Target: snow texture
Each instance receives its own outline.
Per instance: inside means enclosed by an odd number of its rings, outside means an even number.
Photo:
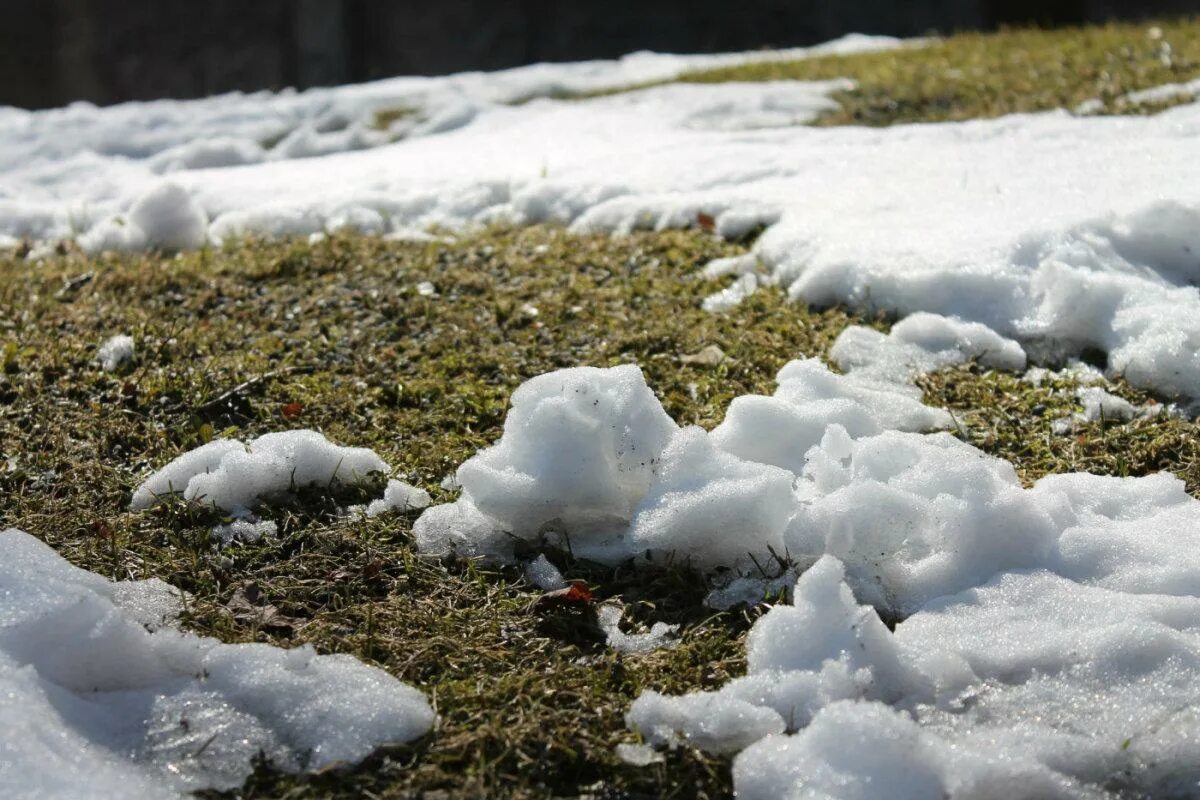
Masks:
[[[634,557],[675,554],[700,566],[749,565],[785,551],[788,525],[797,505],[792,486],[806,464],[805,453],[821,444],[831,423],[846,437],[875,435],[890,427],[921,431],[950,424],[946,412],[921,405],[912,386],[839,375],[812,359],[789,362],[780,372],[774,397],[740,397],[732,403],[725,422],[710,434],[697,427],[679,428],[668,416],[636,366],[570,368],[538,376],[515,390],[501,440],[461,465],[455,476],[464,491],[456,502],[430,508],[413,525],[418,548],[430,555],[457,554],[511,562],[516,541],[555,545],[581,556],[611,563]]]
[[[234,542],[253,543],[258,541],[264,536],[275,536],[278,532],[278,525],[274,521],[266,520],[262,521],[234,520],[232,522],[219,525],[212,529],[213,536],[222,544],[229,544]]]
[[[403,481],[392,479],[387,482],[383,498],[370,502],[364,511],[369,518],[391,511],[403,512],[426,508],[431,502],[431,497],[427,491],[411,485]]]
[[[961,592],[927,572],[926,591],[907,595],[910,614],[890,633],[863,598],[872,596],[870,582],[852,571],[833,555],[823,555],[796,582],[792,604],[775,607],[754,625],[747,642],[748,674],[715,691],[671,698],[647,691],[631,708],[627,722],[653,744],[688,743],[717,752],[740,752],[733,773],[739,797],[1104,797],[1115,791],[1140,796],[1190,796],[1200,777],[1194,708],[1200,697],[1200,506],[1171,475],[1121,479],[1078,474],[1049,477],[1001,503],[955,467],[961,456],[924,467],[942,480],[942,505],[906,517],[880,502],[866,509],[864,496],[846,504],[877,520],[874,534],[899,540],[913,523],[939,527],[953,505],[972,507],[977,528],[956,530],[939,549],[959,560],[981,533],[994,543],[988,568],[958,573],[972,578]],[[902,543],[935,554],[937,543]]]
[[[133,494],[131,509],[146,509],[172,496],[214,507],[236,517],[248,517],[257,503],[275,500],[295,490],[310,487],[327,488],[335,482],[349,484],[361,481],[371,473],[390,471],[388,465],[370,449],[336,446],[314,430],[299,430],[265,434],[246,443],[229,439],[217,439],[183,454],[146,479]]]
[[[116,583],[72,566],[39,540],[12,528],[0,535],[0,591],[6,597],[0,627],[0,737],[0,794],[7,798],[68,797],[88,798],[177,797],[202,789],[230,790],[242,785],[260,754],[283,772],[319,770],[338,763],[359,761],[380,745],[413,740],[431,729],[435,714],[418,691],[346,655],[317,656],[309,647],[285,650],[262,644],[229,645],[162,627],[164,586],[159,582]]]
[[[598,623],[601,629],[605,633],[608,646],[621,653],[643,653],[664,647],[670,647],[677,643],[674,635],[678,632],[679,626],[658,622],[654,623],[647,633],[629,634],[622,632],[619,625],[623,612],[623,607],[617,604],[607,603],[599,606],[596,611]]]
[[[542,65],[497,73],[403,79],[298,93],[229,95],[202,100],[0,113],[0,237],[48,240],[76,234],[87,249],[188,246],[247,233],[302,236],[344,228],[387,234],[501,221],[565,223],[581,231],[693,226],[705,213],[719,236],[736,237],[767,225],[752,254],[763,271],[735,269],[733,286],[707,301],[708,308],[729,308],[764,282],[783,286],[794,299],[905,316],[923,311],[986,325],[1003,337],[1037,345],[1046,357],[1067,358],[1092,347],[1106,354],[1108,370],[1168,396],[1200,399],[1200,183],[1192,179],[1200,104],[1183,105],[1150,117],[1074,116],[1064,111],[937,125],[822,129],[798,125],[831,104],[828,96],[846,83],[676,84],[579,101],[551,100],[552,95],[671,78],[685,69],[810,54],[785,52],[692,57],[639,54],[614,62]],[[894,40],[854,38],[816,52],[897,46]],[[386,133],[371,129],[374,113],[400,109]]]
[[[102,369],[109,372],[115,371],[132,360],[135,354],[135,346],[133,338],[127,335],[116,335],[106,340],[99,349],[98,355]]]

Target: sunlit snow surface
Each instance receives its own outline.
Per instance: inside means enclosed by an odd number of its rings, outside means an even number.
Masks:
[[[61,797],[81,798],[170,797],[203,788],[232,789],[242,784],[260,754],[281,771],[295,772],[360,760],[382,744],[409,741],[427,732],[435,716],[420,692],[348,655],[319,656],[308,646],[288,651],[263,644],[230,645],[173,630],[163,622],[181,604],[178,594],[159,581],[116,583],[75,567],[33,536],[11,529],[0,533],[0,794],[6,798]]]

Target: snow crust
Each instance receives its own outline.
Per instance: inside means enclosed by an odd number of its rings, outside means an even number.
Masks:
[[[146,509],[172,496],[211,506],[238,517],[249,516],[257,503],[270,501],[295,490],[314,486],[326,488],[336,481],[348,484],[364,480],[370,473],[390,471],[388,465],[370,449],[335,446],[317,431],[297,430],[264,434],[246,443],[229,439],[214,440],[179,456],[145,480],[134,493],[130,507],[135,510]],[[398,490],[389,486],[394,500]]]
[[[321,769],[337,763],[358,761],[382,744],[413,740],[431,728],[435,714],[419,691],[346,655],[319,656],[309,647],[287,650],[260,644],[229,645],[162,627],[165,584],[155,582],[114,583],[69,564],[46,545],[24,532],[10,529],[0,533],[0,590],[6,598],[0,620],[0,737],[0,794],[6,797],[177,797],[202,789],[229,790],[242,784],[260,753],[276,767],[289,772]]]

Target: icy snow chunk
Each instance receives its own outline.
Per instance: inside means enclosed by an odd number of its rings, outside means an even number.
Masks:
[[[332,482],[353,483],[364,480],[371,472],[388,472],[388,465],[370,449],[336,446],[315,430],[299,430],[265,434],[246,443],[225,439],[215,440],[183,454],[149,477],[132,496],[131,508],[137,510],[149,508],[165,497],[178,495],[187,500],[213,506],[235,516],[247,516],[256,503],[275,499],[293,490],[313,486],[328,487]]]
[[[146,630],[143,611],[128,611],[116,602],[126,587],[72,566],[42,542],[13,529],[0,533],[0,588],[7,600],[0,624],[0,688],[5,696],[0,737],[8,765],[2,782],[8,796],[175,797],[203,789],[228,790],[242,785],[260,755],[277,768],[290,773],[360,760],[382,744],[412,740],[430,729],[435,716],[420,692],[346,655],[318,656],[308,647],[288,651],[261,644],[230,645],[165,628]]]
[[[744,576],[735,576],[725,584],[712,589],[705,598],[704,603],[707,607],[717,610],[726,610],[742,605],[750,607],[757,604],[769,595],[774,595],[784,591],[790,593],[798,575],[790,569],[775,578]]]
[[[406,511],[424,509],[431,503],[431,497],[427,491],[396,479],[392,479],[387,482],[383,499],[372,501],[366,508],[366,516],[373,517],[389,511]]]
[[[1049,556],[1058,532],[1052,519],[1032,495],[1022,489],[1012,467],[946,434],[918,435],[892,431],[856,441],[849,441],[834,428],[810,455],[798,490],[808,501],[800,504],[784,535],[785,548],[795,558],[831,554],[844,561],[850,581],[859,599],[900,614],[912,613],[931,598],[976,585],[1002,569],[1040,565]]]
[[[619,625],[624,609],[618,605],[609,603],[599,606],[596,612],[599,626],[606,636],[608,646],[620,652],[629,653],[642,653],[665,647],[672,647],[676,642],[674,637],[680,626],[658,622],[654,623],[648,633],[630,634],[622,632]]]
[[[546,558],[544,554],[540,554],[537,558],[525,565],[524,572],[526,579],[534,586],[543,591],[553,591],[566,588],[567,584],[560,571],[551,563]]]
[[[887,335],[863,326],[849,326],[836,340],[830,352],[831,359],[843,370],[884,380],[907,382],[914,377],[975,359],[983,366],[1012,371],[1024,370],[1026,362],[1025,352],[1016,341],[1003,337],[984,325],[929,313],[917,313],[909,316],[894,325]]]
[[[833,373],[816,358],[789,362],[777,375],[778,388],[772,397],[745,395],[733,399],[722,423],[713,430],[711,437],[716,446],[743,459],[781,467],[797,474],[804,470],[807,451],[819,444],[831,425],[837,425],[853,438],[875,435],[888,428],[913,431],[921,431],[947,427],[953,422],[947,412],[923,405],[914,387]]]
[[[753,273],[743,273],[730,286],[705,298],[702,302],[702,309],[709,312],[721,312],[731,310],[758,290],[758,277]]]
[[[420,548],[437,554],[472,540],[481,553],[509,557],[513,538],[530,541],[558,534],[576,555],[591,553],[598,558],[624,551],[618,542],[657,472],[660,454],[677,428],[647,385],[638,366],[627,365],[605,369],[586,367],[559,370],[530,379],[515,391],[500,441],[469,459],[456,472],[464,493],[451,512],[445,505],[427,510],[413,528]],[[464,539],[464,528],[475,532]]]
[[[1077,396],[1084,407],[1083,416],[1087,421],[1114,420],[1127,421],[1139,416],[1141,412],[1128,401],[1110,393],[1099,387],[1077,389]]]
[[[111,372],[133,359],[135,352],[135,346],[133,338],[127,335],[116,335],[106,340],[99,349],[98,355],[103,370]]]
[[[792,511],[792,474],[780,468],[744,460],[716,448],[705,430],[693,426],[677,431],[662,451],[657,477],[632,518],[629,534],[630,547],[636,552],[673,553],[703,566],[736,564],[750,557],[770,558],[771,550],[782,553],[782,535]]]
[[[436,293],[436,288],[432,282],[426,281],[422,281],[417,284],[416,289],[419,296],[426,297],[433,297]]]
[[[229,523],[218,525],[212,529],[212,533],[223,545],[238,541],[249,543],[257,542],[264,536],[276,536],[279,529],[276,522],[268,520],[261,521],[235,520]]]
[[[661,763],[665,760],[663,755],[650,746],[645,744],[619,743],[615,748],[617,756],[626,764],[637,767],[645,767],[657,763]]]

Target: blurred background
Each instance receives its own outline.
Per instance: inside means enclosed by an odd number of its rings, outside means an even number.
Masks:
[[[6,24],[0,29],[0,103],[32,108],[56,106],[81,99],[101,104],[164,97],[197,97],[226,91],[341,84],[397,75],[496,69],[535,62],[614,57],[639,49],[699,53],[811,44],[851,32],[911,35],[1027,24],[1053,26],[1199,12],[1200,0],[740,0],[609,0],[589,3],[566,0],[440,0],[436,2],[365,0],[208,0],[201,2],[143,0],[0,0]]]

